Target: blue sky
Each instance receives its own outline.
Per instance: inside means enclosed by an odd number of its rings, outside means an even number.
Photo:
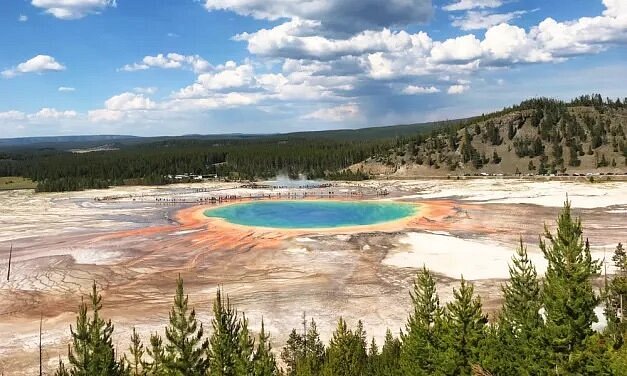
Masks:
[[[6,0],[0,2],[0,127],[2,137],[83,134],[173,135],[195,133],[262,133],[358,127],[450,119],[492,111],[532,96],[551,96],[565,99],[595,91],[611,97],[627,97],[627,1],[623,0],[311,0],[306,2],[289,0]]]

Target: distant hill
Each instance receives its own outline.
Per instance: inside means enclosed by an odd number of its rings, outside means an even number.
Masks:
[[[10,138],[0,139],[0,149],[14,148],[50,148],[62,150],[87,149],[98,148],[105,145],[117,148],[142,144],[173,142],[194,140],[199,141],[265,140],[274,139],[294,139],[313,140],[330,139],[336,141],[369,141],[383,139],[389,139],[409,137],[422,132],[429,132],[433,129],[448,125],[458,124],[469,119],[456,119],[443,121],[371,127],[352,129],[348,129],[261,134],[212,134],[208,135],[194,134],[175,136],[166,136],[144,137],[124,135],[89,135]]]
[[[0,147],[17,146],[44,145],[43,144],[51,145],[61,143],[83,144],[104,143],[109,143],[113,141],[118,141],[136,139],[137,137],[126,135],[86,135],[84,136],[61,136],[39,137],[7,138],[0,138]]]
[[[499,174],[558,174],[592,172],[627,173],[627,101],[604,99],[597,95],[580,97],[568,103],[546,98],[532,99],[502,111],[489,114],[442,129],[429,135],[418,135],[406,143],[350,167],[352,171],[360,170],[366,174],[408,176]]]

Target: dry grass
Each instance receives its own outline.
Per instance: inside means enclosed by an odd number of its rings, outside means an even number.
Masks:
[[[0,190],[6,190],[29,189],[36,189],[37,183],[29,179],[21,177],[0,177]]]

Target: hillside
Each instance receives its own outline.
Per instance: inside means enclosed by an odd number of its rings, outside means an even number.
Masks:
[[[418,135],[405,143],[350,167],[351,171],[360,171],[373,175],[418,176],[497,174],[536,174],[615,173],[625,173],[627,169],[627,105],[619,100],[603,99],[597,95],[580,97],[568,103],[545,98],[533,99],[496,113],[486,115],[432,132],[428,135]]]

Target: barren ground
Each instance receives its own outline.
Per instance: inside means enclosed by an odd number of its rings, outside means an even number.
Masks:
[[[253,329],[257,329],[263,316],[276,348],[280,347],[293,327],[299,327],[303,312],[316,319],[324,340],[329,337],[340,315],[353,324],[361,318],[369,335],[381,340],[387,327],[398,333],[406,320],[410,304],[408,292],[417,269],[424,264],[437,274],[441,300],[448,300],[461,275],[473,281],[487,311],[492,312],[500,305],[500,286],[507,277],[507,264],[521,235],[541,273],[546,266],[536,244],[545,222],[551,226],[567,194],[582,222],[597,259],[611,253],[618,241],[627,242],[627,183],[541,182],[489,179],[462,181],[445,180],[423,181],[371,181],[360,183],[341,183],[332,188],[307,190],[308,198],[325,197],[332,190],[335,199],[371,199],[408,201],[421,206],[420,214],[415,218],[384,225],[321,231],[285,231],[235,226],[199,215],[207,204],[198,202],[205,197],[235,195],[241,196],[303,194],[301,189],[245,189],[234,183],[213,183],[159,187],[139,187],[57,194],[36,194],[30,190],[0,192],[0,336],[0,372],[9,375],[33,374],[38,366],[38,318],[43,315],[44,363],[52,368],[66,354],[69,332],[81,296],[87,294],[94,279],[100,287],[104,298],[104,314],[115,322],[115,344],[126,349],[133,326],[146,338],[153,331],[163,333],[178,274],[184,278],[186,291],[207,329],[210,325],[211,304],[217,287],[222,285],[238,308],[246,312]],[[10,281],[6,281],[8,254],[12,243],[13,251]],[[384,188],[391,194],[384,196],[375,195]]]

